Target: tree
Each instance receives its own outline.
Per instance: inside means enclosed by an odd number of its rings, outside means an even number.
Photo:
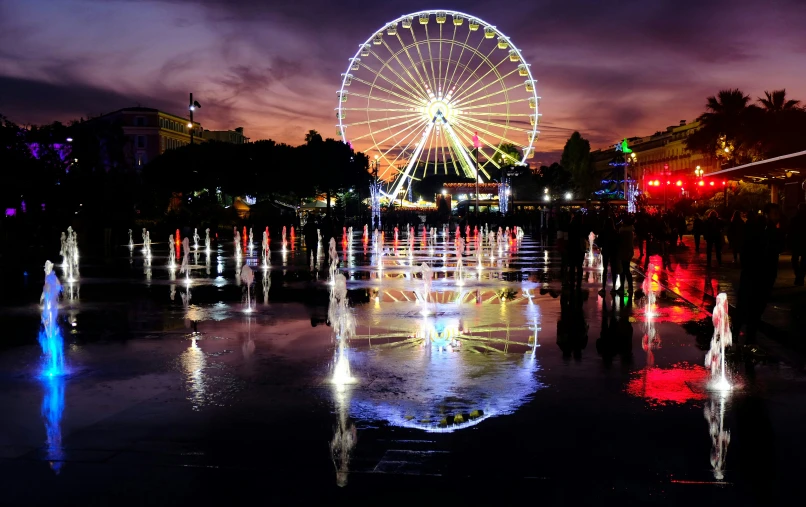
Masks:
[[[579,132],[575,131],[569,138],[564,147],[561,157],[560,166],[570,173],[572,182],[577,188],[580,196],[585,197],[589,196],[596,186],[594,173],[590,158],[590,145],[589,141],[583,138]]]
[[[520,150],[514,145],[509,143],[503,143],[498,149],[492,159],[500,166],[514,165],[520,162],[521,158]]]
[[[764,158],[775,157],[806,149],[806,111],[800,106],[801,100],[787,99],[785,89],[771,91],[764,91],[765,97],[756,99],[761,106],[759,114],[755,124],[756,143],[759,151]]]
[[[758,98],[757,100],[762,106],[765,112],[772,113],[787,111],[797,110],[801,109],[800,105],[801,101],[792,99],[788,100],[786,98],[786,92],[785,88],[780,90],[774,90],[773,92],[765,91],[765,98]]]
[[[758,116],[759,109],[750,103],[750,97],[738,89],[727,89],[718,91],[717,96],[709,96],[706,101],[706,110],[698,119],[701,123],[701,128],[687,138],[686,145],[689,150],[711,155],[718,153],[727,160],[729,165],[751,161],[758,157],[756,140],[759,135],[754,130]]]

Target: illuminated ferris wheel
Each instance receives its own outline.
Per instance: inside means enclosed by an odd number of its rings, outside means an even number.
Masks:
[[[493,26],[475,17],[455,11],[436,11],[428,10],[402,16],[383,26],[361,45],[343,75],[336,111],[338,135],[378,164],[379,176],[390,183],[387,196],[394,197],[411,186],[412,181],[436,174],[455,175],[489,180],[494,168],[522,163],[533,156],[539,118],[535,81],[520,51],[507,36]]]

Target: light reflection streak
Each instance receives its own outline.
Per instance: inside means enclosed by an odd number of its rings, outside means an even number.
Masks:
[[[185,375],[185,381],[189,396],[187,399],[191,402],[193,410],[197,411],[205,404],[206,384],[205,376],[203,371],[206,366],[206,356],[197,343],[197,337],[194,333],[192,337],[190,346],[180,355],[180,363]]]

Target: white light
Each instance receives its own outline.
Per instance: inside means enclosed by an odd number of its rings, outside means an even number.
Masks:
[[[565,199],[567,200],[571,200],[572,196],[573,195],[569,192],[566,192],[565,195]]]
[[[442,195],[446,195],[447,194],[447,190],[443,189],[442,191]]]
[[[193,127],[192,123],[188,123],[187,126],[188,128],[192,128]]]
[[[73,138],[69,137],[67,139],[66,137],[66,142],[70,143],[71,142],[73,141]]]
[[[189,107],[190,112],[191,111],[194,111],[195,110],[195,106],[191,104]]]
[[[544,194],[544,201],[550,201],[550,197],[547,193],[545,196]]]

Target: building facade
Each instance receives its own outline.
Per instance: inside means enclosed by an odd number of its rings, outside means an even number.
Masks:
[[[243,127],[238,127],[233,130],[219,131],[204,130],[204,139],[213,141],[226,142],[234,144],[244,144],[249,143],[249,138],[245,136]]]
[[[126,108],[101,116],[96,120],[111,122],[121,125],[127,140],[125,152],[130,167],[140,170],[150,161],[166,151],[190,144],[192,134],[194,142],[204,142],[203,129],[198,121],[191,124],[189,119],[174,115],[151,108],[139,107]]]
[[[663,131],[648,136],[627,138],[629,147],[635,154],[634,161],[627,166],[627,172],[630,178],[636,181],[639,189],[646,189],[648,182],[655,179],[688,180],[698,177],[696,172],[698,168],[705,174],[720,170],[717,158],[688,151],[685,144],[687,138],[700,127],[700,123],[696,121],[689,123],[682,119],[678,125],[669,126]],[[615,146],[605,149],[595,150],[590,154],[596,174],[604,179],[614,170],[609,164],[616,156]]]

